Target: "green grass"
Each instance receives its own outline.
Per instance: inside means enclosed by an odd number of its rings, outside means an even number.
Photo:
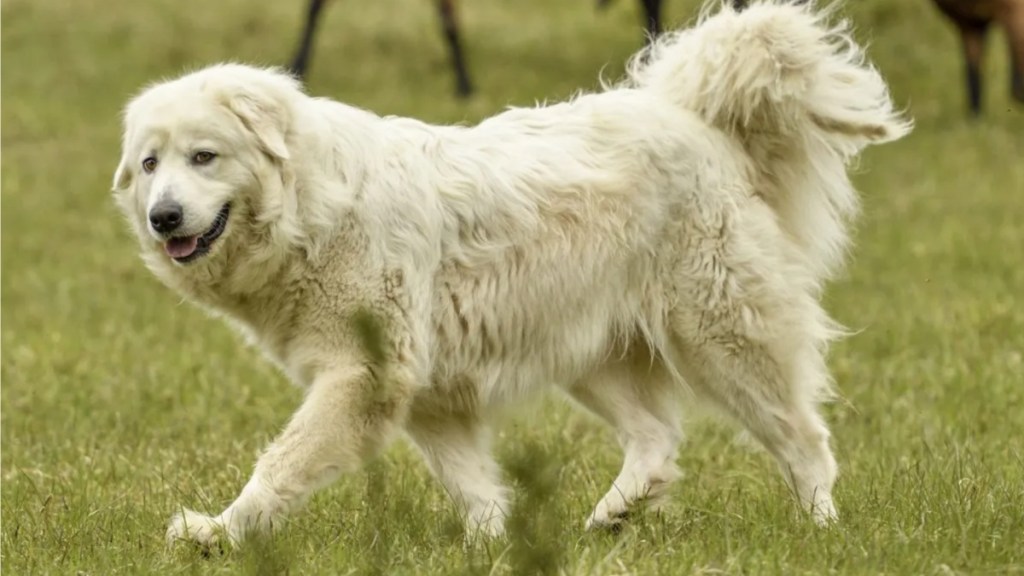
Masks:
[[[688,476],[676,487],[670,514],[642,519],[618,535],[584,533],[581,522],[617,472],[619,457],[609,430],[551,400],[508,423],[497,447],[520,496],[509,539],[466,546],[447,498],[409,447],[398,445],[368,467],[319,495],[274,538],[227,556],[205,559],[191,550],[164,547],[165,522],[180,504],[217,513],[244,484],[258,451],[286,421],[301,396],[229,331],[159,285],[143,268],[108,194],[119,145],[119,108],[144,83],[223,58],[274,64],[286,60],[297,34],[302,3],[265,0],[5,0],[2,7],[2,511],[2,558],[4,574],[345,573],[523,574],[533,572],[584,574],[777,573],[1024,574],[1024,112],[1009,105],[1003,39],[990,46],[986,118],[976,123],[964,119],[959,51],[955,35],[925,0],[858,0],[848,8],[900,102],[919,122],[911,138],[867,154],[856,177],[866,202],[852,266],[827,295],[831,312],[860,333],[835,347],[831,360],[844,400],[827,408],[843,473],[835,492],[843,523],[823,532],[798,519],[770,458],[735,443],[731,432],[717,425],[697,424],[679,459]],[[476,121],[506,106],[564,97],[577,88],[595,87],[599,70],[614,78],[639,40],[639,19],[630,0],[597,15],[592,0],[477,0],[461,3],[469,60],[480,93],[468,103],[456,101],[431,1],[347,0],[329,6],[312,72],[311,90],[384,113],[413,115],[436,122]],[[694,0],[669,0],[669,17],[681,23],[696,12]]]

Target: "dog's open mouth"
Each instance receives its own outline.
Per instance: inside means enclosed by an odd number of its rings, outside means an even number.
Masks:
[[[188,263],[208,253],[213,243],[222,235],[226,228],[230,210],[230,204],[225,204],[219,212],[208,230],[200,235],[170,238],[165,244],[165,251],[172,259],[179,263]]]

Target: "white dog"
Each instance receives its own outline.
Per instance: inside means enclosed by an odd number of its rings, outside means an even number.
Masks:
[[[296,510],[315,491],[351,471],[404,430],[465,515],[468,531],[500,535],[509,497],[487,443],[493,410],[553,384],[615,427],[626,456],[620,474],[589,517],[588,525],[614,525],[636,504],[657,505],[675,477],[681,406],[691,393],[711,401],[737,420],[774,455],[798,499],[821,524],[836,517],[831,494],[837,470],[818,405],[831,390],[823,353],[837,330],[818,303],[823,283],[839,267],[847,245],[846,225],[859,204],[844,167],[866,145],[900,138],[911,128],[892,107],[886,85],[847,34],[811,9],[770,2],[704,16],[696,27],[662,38],[632,63],[626,83],[556,105],[510,110],[472,127],[438,127],[407,119],[387,118],[303,93],[293,78],[272,70],[221,64],[147,89],[127,106],[122,158],[113,181],[117,199],[140,240],[145,262],[161,281],[238,327],[308,393],[303,405],[261,458],[239,497],[217,517],[187,511],[171,520],[168,537],[210,543],[223,536],[236,543]]]

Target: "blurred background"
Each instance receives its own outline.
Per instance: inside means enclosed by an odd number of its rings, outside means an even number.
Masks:
[[[918,128],[904,141],[870,151],[854,171],[865,202],[850,270],[828,292],[828,309],[860,334],[837,345],[830,359],[844,400],[828,408],[843,472],[836,495],[847,524],[827,537],[815,536],[788,518],[783,487],[769,459],[734,447],[730,435],[697,426],[679,461],[689,474],[675,499],[688,513],[627,545],[579,540],[579,521],[614,476],[619,463],[611,433],[554,402],[536,412],[537,425],[515,421],[499,443],[507,458],[528,445],[557,463],[559,529],[548,540],[579,570],[677,573],[678,567],[819,572],[860,566],[867,572],[1003,571],[1024,566],[1018,540],[1024,526],[1024,223],[1024,107],[1011,101],[1007,34],[992,25],[980,76],[981,114],[970,114],[961,34],[930,0],[850,0],[842,10]],[[119,150],[121,108],[145,84],[222,60],[282,66],[293,62],[309,7],[304,0],[4,0],[2,6],[2,555],[9,573],[143,573],[180,565],[162,547],[163,523],[178,504],[216,511],[243,485],[257,450],[281,427],[301,396],[222,325],[160,286],[146,271],[108,193]],[[331,0],[322,7],[307,71],[308,91],[385,114],[414,116],[429,121],[474,123],[509,106],[557,100],[621,75],[624,61],[644,44],[645,15],[638,0],[537,0],[463,0],[452,7],[472,94],[459,97],[439,3],[428,0]],[[292,530],[304,568],[333,571],[382,541],[356,529],[365,504],[362,480],[351,480],[318,497]],[[396,512],[385,566],[441,572],[463,549],[448,536],[446,520],[415,522]],[[389,489],[424,518],[445,518],[446,499],[411,452],[399,446],[378,464]],[[696,0],[663,0],[662,20],[667,30],[694,20],[700,8]],[[498,546],[484,568],[508,562]],[[995,0],[1005,7],[1022,6],[1018,0]],[[669,564],[658,564],[651,541]]]

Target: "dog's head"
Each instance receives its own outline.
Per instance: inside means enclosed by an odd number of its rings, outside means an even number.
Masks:
[[[237,65],[220,65],[150,87],[129,103],[125,114],[122,158],[116,170],[113,188],[117,202],[138,236],[145,262],[161,280],[183,289],[194,283],[219,280],[259,252],[258,238],[268,236],[276,206],[286,203],[289,130],[297,100],[304,97],[293,78],[276,72]]]

